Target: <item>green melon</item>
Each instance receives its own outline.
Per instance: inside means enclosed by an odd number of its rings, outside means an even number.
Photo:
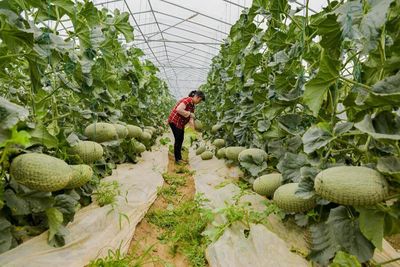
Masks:
[[[213,158],[213,153],[210,151],[206,151],[202,153],[201,156],[202,160],[209,160]]]
[[[267,153],[263,150],[256,148],[252,148],[244,150],[239,154],[238,159],[240,162],[244,162],[253,163],[257,165],[261,165],[267,158]]]
[[[151,133],[150,133],[147,131],[143,131],[143,132],[141,136],[140,140],[144,142],[149,142],[151,139],[152,138]]]
[[[155,127],[151,126],[146,126],[144,127],[145,131],[146,129],[151,131],[152,135],[156,134],[157,133],[157,129]]]
[[[221,148],[219,149],[218,149],[216,153],[216,157],[219,159],[225,158],[226,157],[225,152],[225,148]]]
[[[104,153],[103,149],[101,145],[95,142],[91,141],[81,141],[71,148],[71,154],[75,154],[79,156],[82,161],[87,164],[89,164],[101,159]]]
[[[316,203],[315,198],[304,199],[294,194],[298,188],[298,183],[289,183],[281,186],[275,191],[273,198],[275,204],[285,212],[290,212],[299,213],[307,211],[315,207]]]
[[[222,127],[222,125],[220,124],[215,124],[217,125],[213,125],[211,129],[211,133],[215,133],[214,134],[218,132]]]
[[[128,135],[128,130],[126,126],[119,124],[114,124],[115,130],[116,128],[117,134],[119,139],[125,139]]]
[[[72,178],[69,182],[65,188],[67,189],[71,189],[80,187],[84,185],[89,181],[90,181],[93,175],[93,171],[91,167],[87,165],[83,164],[79,165],[70,165],[73,175],[72,173]]]
[[[199,120],[195,120],[194,122],[195,130],[200,131],[204,130],[203,129],[203,123]]]
[[[49,192],[61,190],[69,183],[72,178],[73,171],[68,164],[62,160],[48,155],[36,153],[27,153],[29,154],[18,155],[12,162],[10,168],[10,173],[11,177],[21,184],[35,190]]]
[[[99,122],[97,123],[93,123],[86,127],[84,133],[90,140],[101,143],[101,142],[105,142],[109,141],[116,140],[118,139],[118,135],[116,130],[113,124],[107,123],[103,123]]]
[[[206,146],[202,145],[203,146],[199,146],[196,151],[196,155],[201,155],[202,153],[206,151]]]
[[[219,148],[221,148],[225,146],[225,140],[223,139],[215,139],[212,144],[216,147]]]
[[[254,181],[253,186],[253,190],[258,194],[269,197],[273,195],[276,189],[282,185],[283,179],[281,174],[279,173],[273,173],[265,175],[259,177]]]
[[[247,148],[244,147],[229,147],[225,148],[225,154],[227,159],[234,161],[238,161],[238,157],[241,152]]]
[[[356,206],[373,205],[383,201],[388,194],[388,184],[384,177],[380,173],[373,169],[365,167],[355,166],[340,166],[338,167],[333,167],[322,171],[316,176],[314,184],[315,189],[318,195],[325,199],[338,204]]]
[[[146,151],[146,149],[145,145],[140,142],[136,141],[134,144],[135,152],[139,154],[144,153],[142,152]]]
[[[128,125],[126,126],[128,130],[128,137],[131,138],[140,139],[143,132],[141,128],[137,126],[133,125]]]

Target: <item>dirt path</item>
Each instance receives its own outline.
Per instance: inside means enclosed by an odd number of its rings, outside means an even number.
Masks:
[[[160,240],[164,231],[155,225],[149,222],[149,215],[156,211],[168,209],[184,201],[193,199],[195,192],[194,180],[188,166],[176,166],[172,154],[169,152],[169,163],[164,177],[181,178],[185,181],[185,185],[175,186],[174,180],[170,181],[167,178],[163,187],[159,190],[157,199],[153,204],[145,217],[138,225],[130,245],[129,251],[133,254],[135,258],[142,257],[143,261],[141,266],[153,267],[164,266],[171,266],[182,267],[191,266],[187,258],[179,252],[171,253],[171,246]],[[184,158],[188,158],[187,153],[184,153]],[[174,193],[174,187],[176,186],[176,190]]]

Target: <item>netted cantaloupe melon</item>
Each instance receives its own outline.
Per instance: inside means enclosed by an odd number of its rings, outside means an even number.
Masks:
[[[194,123],[195,130],[200,131],[204,130],[203,129],[203,123],[199,120],[195,120]]]
[[[114,124],[115,130],[116,128],[117,134],[119,139],[125,139],[128,135],[128,130],[126,126],[119,124]]]
[[[157,133],[157,129],[155,127],[151,126],[145,126],[144,129],[147,130],[151,131],[152,135],[156,134]]]
[[[214,134],[218,132],[222,127],[222,125],[220,124],[215,124],[217,125],[213,125],[211,129],[211,133],[215,133]]]
[[[333,167],[322,171],[315,177],[314,187],[318,195],[325,199],[338,204],[357,206],[372,205],[383,201],[388,194],[388,184],[384,177],[380,173],[373,169],[365,167],[355,166],[341,166],[337,167]]]
[[[243,147],[235,146],[237,147],[229,147],[225,148],[225,154],[227,159],[234,161],[238,161],[238,157],[241,152],[247,148]]]
[[[196,155],[200,155],[204,152],[206,151],[206,146],[202,145],[200,146],[196,149]]]
[[[146,151],[146,149],[145,145],[140,142],[136,141],[134,144],[135,152],[139,154],[144,153],[142,152]]]
[[[29,154],[18,155],[12,162],[10,168],[10,173],[11,177],[21,184],[35,190],[49,192],[61,190],[69,183],[72,178],[73,173],[72,170],[68,164],[62,160],[48,155],[37,153],[27,153]]]
[[[97,122],[98,123],[93,123],[89,125],[85,128],[84,134],[91,140],[97,142],[105,142],[109,141],[116,140],[118,139],[118,135],[116,130],[113,124]]]
[[[298,183],[290,183],[280,186],[275,192],[273,198],[275,204],[285,212],[293,212],[298,213],[308,211],[316,206],[316,202],[314,197],[308,199],[304,199],[295,194],[298,188]]]
[[[264,175],[259,177],[254,181],[253,186],[253,190],[258,194],[269,197],[273,195],[276,189],[282,185],[282,183],[283,179],[281,174],[279,173],[272,173],[270,174]]]
[[[225,140],[223,139],[215,139],[212,144],[216,147],[219,148],[221,148],[225,146]]]
[[[91,141],[79,141],[78,143],[71,148],[70,153],[76,155],[78,155],[80,158],[84,163],[89,164],[101,159],[103,155],[104,151],[101,145],[95,142]]]
[[[80,187],[84,185],[89,181],[90,181],[93,175],[93,169],[89,166],[85,164],[80,164],[82,165],[70,165],[73,175],[72,173],[72,178],[69,182],[65,188],[67,189],[71,189]]]
[[[249,149],[244,150],[239,154],[238,159],[241,162],[255,163],[253,164],[261,165],[267,158],[267,153],[263,150],[256,148],[251,148]]]
[[[219,159],[225,158],[226,157],[225,152],[225,148],[221,148],[219,149],[218,149],[216,153],[216,157]]]
[[[150,141],[152,137],[151,133],[147,131],[143,131],[142,136],[141,134],[140,140],[144,142],[148,142]]]
[[[128,130],[128,137],[131,138],[140,139],[143,131],[142,130],[140,127],[133,125],[128,125],[126,126]]]
[[[202,153],[201,156],[202,160],[209,160],[213,158],[213,153],[210,151],[206,151]]]

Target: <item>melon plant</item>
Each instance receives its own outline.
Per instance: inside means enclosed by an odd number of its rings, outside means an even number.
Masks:
[[[119,124],[114,124],[114,126],[115,128],[119,139],[125,139],[128,135],[128,130],[126,126]]]
[[[344,205],[362,206],[375,204],[383,201],[388,194],[388,184],[384,177],[380,173],[373,169],[365,167],[355,166],[340,166],[326,169],[320,172],[316,177],[314,186],[317,194],[329,201]]]
[[[65,188],[67,189],[71,189],[80,187],[84,185],[89,181],[90,181],[93,175],[93,169],[89,166],[85,164],[81,164],[79,165],[70,165],[70,166],[72,170],[72,178],[66,186]]]
[[[48,192],[57,191],[65,188],[71,180],[73,174],[72,170],[68,164],[62,160],[48,155],[37,153],[27,153],[29,154],[18,155],[12,162],[10,168],[10,173],[11,177],[21,184],[35,190]]]
[[[233,147],[226,147],[225,150],[225,154],[227,159],[234,161],[238,161],[238,157],[241,152],[246,149],[245,147],[235,146]]]
[[[113,124],[107,123],[97,122],[89,125],[85,128],[84,134],[91,140],[97,142],[105,142],[109,141],[116,140],[118,139],[118,135],[116,130]]]
[[[194,123],[195,130],[200,131],[204,130],[203,129],[203,123],[199,120],[195,120]]]
[[[206,146],[203,145],[199,146],[196,150],[196,155],[199,155],[206,151]]]
[[[80,141],[70,149],[70,153],[73,154],[78,155],[80,158],[84,163],[89,164],[101,159],[103,156],[104,151],[101,145],[95,142],[91,141]]]
[[[209,160],[213,158],[213,153],[210,151],[206,151],[201,154],[201,159],[204,160]]]
[[[142,135],[143,132],[141,128],[137,126],[133,125],[129,125],[129,124],[126,126],[128,130],[128,137],[131,138],[140,139]]]
[[[219,148],[221,148],[225,146],[225,140],[223,139],[215,139],[212,144],[216,147]]]
[[[298,188],[299,183],[288,183],[278,187],[274,193],[273,198],[274,203],[280,208],[284,211],[290,213],[288,212],[301,213],[310,210],[316,206],[316,202],[314,197],[307,199],[302,198],[295,194]]]
[[[267,174],[259,177],[254,181],[253,186],[253,190],[258,194],[269,197],[273,195],[277,188],[278,188],[282,185],[283,179],[281,174],[279,173],[270,173],[272,174]]]
[[[222,148],[218,149],[216,153],[216,157],[219,159],[225,158],[226,157],[225,152],[226,149],[225,148]]]

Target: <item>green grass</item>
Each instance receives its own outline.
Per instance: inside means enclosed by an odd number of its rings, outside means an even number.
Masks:
[[[202,235],[202,233],[213,218],[212,211],[202,208],[202,204],[205,200],[197,196],[192,200],[185,201],[170,209],[160,209],[150,212],[147,216],[147,220],[151,223],[164,230],[159,239],[169,245],[171,254],[174,255],[178,252],[186,256],[190,262],[192,266],[198,267],[201,266],[206,266],[205,252],[206,248],[210,241],[207,237]]]
[[[121,252],[119,248],[114,251],[110,249],[106,257],[93,260],[89,263],[88,267],[140,267],[145,264],[154,263],[160,263],[167,267],[173,266],[172,265],[158,257],[155,257],[150,254],[153,249],[154,245],[152,245],[143,252],[138,256],[136,254],[138,247],[136,246],[133,248],[130,254],[125,254]]]
[[[163,173],[163,177],[165,182],[169,185],[183,186],[186,185],[186,181],[187,177],[181,175],[170,173]]]
[[[118,182],[117,181],[114,181],[110,182],[100,182],[97,189],[93,194],[93,195],[97,202],[101,207],[110,204],[114,204],[116,201],[116,197],[121,194]]]

